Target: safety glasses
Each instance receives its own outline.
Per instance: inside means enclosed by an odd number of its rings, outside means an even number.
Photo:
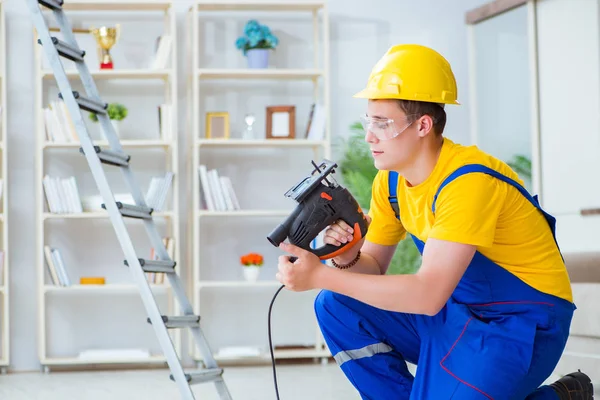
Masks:
[[[369,117],[366,115],[362,115],[360,119],[362,126],[366,133],[371,132],[378,140],[383,141],[392,139],[396,137],[410,127],[414,121],[407,124],[404,128],[397,132],[395,125],[395,121],[392,119]],[[407,120],[410,116],[406,116]]]

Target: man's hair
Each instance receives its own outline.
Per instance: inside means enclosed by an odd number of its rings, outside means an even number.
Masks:
[[[431,117],[433,121],[433,129],[437,135],[441,135],[443,133],[446,123],[446,113],[444,109],[444,105],[436,103],[417,101],[398,99],[398,104],[401,110],[407,115],[408,121],[412,123],[417,119],[424,115],[427,115]]]

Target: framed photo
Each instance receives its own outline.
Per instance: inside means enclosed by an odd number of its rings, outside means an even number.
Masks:
[[[230,136],[229,112],[208,112],[206,115],[206,138],[217,139],[228,139]]]
[[[272,106],[267,107],[266,116],[266,139],[288,139],[295,138],[295,106]]]

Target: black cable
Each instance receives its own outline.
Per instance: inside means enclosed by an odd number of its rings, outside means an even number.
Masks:
[[[277,381],[276,372],[275,361],[272,342],[271,329],[271,315],[272,307],[276,298],[279,293],[286,285],[282,285],[276,292],[273,297],[270,304],[268,314],[268,335],[270,351],[272,363],[273,372],[274,386],[275,384],[276,399],[279,400],[279,395]]]

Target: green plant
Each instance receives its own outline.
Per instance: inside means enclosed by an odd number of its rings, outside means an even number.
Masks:
[[[115,120],[120,121],[126,118],[128,114],[128,109],[123,105],[119,103],[110,103],[107,108],[107,112],[110,120]],[[94,122],[98,122],[98,118],[96,113],[90,113],[89,116],[90,120]]]
[[[363,209],[369,209],[372,190],[372,183],[378,171],[374,165],[371,153],[368,145],[364,140],[364,132],[361,124],[357,122],[350,125],[350,135],[346,140],[342,140],[342,153],[338,162],[339,170],[346,188],[351,192]],[[388,268],[387,274],[410,274],[415,272],[419,269],[421,262],[421,256],[412,239],[409,233],[407,237],[398,244],[397,249]]]
[[[525,155],[518,154],[513,156],[512,160],[508,161],[507,163],[519,176],[524,182],[526,188],[530,189],[531,185],[532,171],[532,167],[531,160]]]
[[[527,157],[523,155],[515,155],[512,160],[506,163],[518,174],[524,178],[531,178],[531,160]]]

